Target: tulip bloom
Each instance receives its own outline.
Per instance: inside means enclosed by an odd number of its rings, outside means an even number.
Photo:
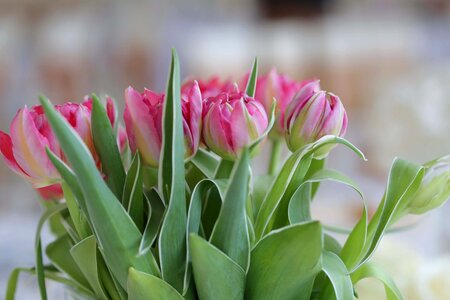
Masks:
[[[217,76],[213,76],[206,80],[196,80],[201,93],[203,100],[210,97],[214,97],[223,92],[231,92],[234,90],[234,86],[230,80],[223,81]],[[181,90],[182,94],[187,93],[191,90],[193,86],[195,81],[187,80],[182,86]]]
[[[59,182],[61,177],[47,156],[46,151],[47,147],[65,162],[65,157],[51,128],[46,118],[42,107],[39,105],[31,108],[25,107],[19,110],[13,120],[10,126],[10,135],[4,132],[0,131],[0,151],[8,167],[31,183],[34,188],[39,192],[44,199],[58,199],[62,198],[62,191]],[[68,103],[60,105],[56,105],[55,108],[68,122],[78,134],[91,152],[95,160],[99,163],[98,157],[95,150],[91,133],[91,116],[92,100],[87,97],[82,104]],[[107,104],[108,115],[112,123],[114,122],[115,109],[112,100],[108,97]]]
[[[319,81],[312,81],[304,86],[297,94],[291,103],[287,106],[284,123],[285,136],[288,147],[291,151],[295,151],[307,144],[314,142],[324,136],[329,135],[344,136],[346,131],[348,121],[345,109],[339,98],[335,95],[324,91],[320,91]],[[316,158],[324,158],[334,146],[328,146],[320,149],[316,154]]]
[[[152,167],[158,167],[162,141],[162,122],[163,106],[165,95],[156,93],[147,89],[141,94],[130,87],[125,90],[126,107],[124,113],[124,119],[129,140],[129,144],[133,153],[139,150],[145,164]],[[202,98],[199,87],[197,82],[194,82],[190,88],[184,88],[181,94],[183,122],[183,129],[185,141],[185,157],[190,158],[196,154],[200,141],[202,106]]]
[[[267,115],[261,103],[243,93],[237,92],[232,93],[222,93],[215,97],[205,99],[203,119],[203,139],[207,147],[226,160],[233,160],[237,159],[242,149],[250,144],[261,136],[268,126],[268,120]]]

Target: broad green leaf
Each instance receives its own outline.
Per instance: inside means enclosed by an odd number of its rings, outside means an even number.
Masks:
[[[127,300],[128,298],[126,292],[117,282],[112,276],[111,273],[103,259],[101,255],[97,255],[98,271],[98,275],[99,279],[103,286],[105,293],[110,297],[107,299],[116,300]]]
[[[335,254],[339,255],[342,249],[342,247],[341,245],[335,238],[328,234],[324,234],[324,250],[331,252]]]
[[[246,94],[250,96],[250,97],[254,97],[256,90],[257,79],[258,73],[258,61],[256,57],[255,57],[252,68],[251,72],[249,75],[246,87]]]
[[[408,201],[412,195],[416,192],[419,187],[423,177],[424,173],[423,167],[414,164],[405,160],[397,158],[394,161],[389,174],[388,182],[384,198],[377,212],[368,227],[368,239],[364,249],[364,256],[361,262],[356,268],[365,263],[372,255],[379,243],[383,235],[391,224],[391,221],[398,208],[404,206],[404,201]]]
[[[186,210],[184,154],[185,152],[180,93],[180,74],[178,57],[174,49],[172,52],[172,59],[163,110],[163,133],[161,154],[159,168],[159,189],[167,206],[166,212],[161,229],[159,240],[160,265],[163,279],[182,293],[186,263]]]
[[[87,279],[92,289],[97,296],[102,297],[106,297],[101,284],[99,277],[97,257],[97,244],[94,236],[90,236],[75,245],[71,248],[70,253],[76,263],[81,271]]]
[[[349,235],[339,255],[347,267],[351,272],[359,262],[364,250],[364,246],[367,241],[367,221],[368,223],[367,210],[366,206],[364,203],[363,208],[362,216]]]
[[[44,270],[44,275],[45,279],[48,279],[59,283],[71,288],[79,294],[79,295],[85,297],[82,299],[94,299],[90,291],[81,286],[76,282],[72,280],[65,277],[61,276],[59,272],[52,271],[48,270]],[[15,295],[17,287],[19,276],[22,272],[34,275],[36,274],[36,270],[33,268],[15,268],[10,274],[7,284],[6,289],[5,300],[15,300]]]
[[[122,202],[128,213],[133,220],[137,227],[142,231],[144,228],[144,210],[143,181],[143,169],[141,163],[140,156],[137,151],[133,159],[130,167],[126,176],[125,185],[123,189]]]
[[[151,254],[144,256],[137,256],[141,238],[141,234],[136,226],[112,191],[107,186],[99,172],[88,148],[73,129],[62,116],[58,113],[47,99],[41,97],[41,102],[48,120],[79,182],[84,198],[90,200],[85,202],[86,214],[89,218],[94,233],[106,262],[108,266],[123,288],[125,289],[129,266],[149,273],[158,275],[159,271],[156,262]]]
[[[70,249],[73,245],[68,235],[63,235],[65,236],[60,237],[46,247],[46,255],[55,266],[64,273],[68,275],[77,282],[84,287],[89,288],[90,286],[84,275],[70,254]]]
[[[385,289],[387,300],[400,300],[404,299],[400,291],[392,279],[385,271],[375,264],[367,263],[362,266],[350,275],[353,283],[353,284],[357,284],[361,280],[368,278],[373,278],[377,279],[383,283]]]
[[[125,171],[122,164],[121,155],[118,148],[116,137],[105,109],[96,95],[92,94],[93,103],[92,104],[91,127],[94,145],[97,153],[99,155],[102,167],[102,170],[105,174],[108,185],[118,199],[122,196],[125,179]]]
[[[322,269],[329,279],[331,283],[331,285],[326,286],[322,293],[320,295],[319,299],[329,300],[327,299],[346,300],[353,299],[353,284],[347,269],[345,265],[342,261],[337,255],[333,253],[328,251],[324,251],[322,263],[323,265]]]
[[[79,239],[78,241],[83,239],[87,237],[92,234],[85,216],[83,212],[80,209],[71,188],[69,186],[66,182],[63,182],[62,185],[64,196],[68,209]]]
[[[67,208],[66,204],[62,203],[61,204],[57,204],[48,208],[41,216],[38,222],[37,229],[36,227],[35,242],[36,268],[36,272],[37,278],[41,299],[45,300],[47,297],[45,281],[43,261],[42,253],[41,234],[42,229],[45,223],[48,219],[62,211]]]
[[[253,218],[257,217],[259,211],[265,196],[274,179],[274,176],[268,175],[263,175],[262,176],[258,176],[254,179],[253,186],[253,190],[251,191],[252,207],[253,205],[252,211],[253,209]]]
[[[205,150],[201,148],[199,148],[196,155],[191,159],[191,162],[208,178],[212,179],[214,178],[215,170],[216,170],[218,165],[219,165],[219,159],[214,155],[212,153]]]
[[[202,238],[192,233],[189,238],[190,251],[192,259],[193,271],[197,291],[200,299],[205,300],[234,300],[243,299],[245,282],[245,271],[225,254]]]
[[[147,202],[149,209],[149,217],[144,231],[139,249],[139,253],[142,255],[149,251],[151,247],[155,241],[163,220],[165,210],[165,206],[161,198],[156,189],[153,188],[146,193],[145,194],[145,198]]]
[[[222,251],[245,270],[247,270],[249,261],[250,249],[249,235],[247,230],[246,217],[246,202],[248,194],[249,176],[249,156],[248,149],[244,149],[239,160],[236,161],[230,179],[227,189],[225,192],[224,199],[216,224],[211,235],[210,242]]]
[[[229,178],[232,171],[234,165],[233,161],[222,159],[215,170],[214,179],[220,179]]]
[[[321,269],[322,233],[320,223],[316,222],[309,222],[289,226],[272,232],[258,242],[252,251],[250,266],[247,276],[245,298],[261,300],[270,299],[309,299],[312,290],[314,279]]]
[[[256,220],[255,229],[256,237],[258,241],[268,230],[272,219],[284,196],[284,202],[286,207],[286,217],[287,215],[288,202],[291,196],[299,186],[294,184],[290,185],[292,180],[297,171],[299,165],[302,159],[308,159],[320,148],[330,144],[343,144],[352,150],[363,159],[365,158],[361,151],[348,141],[342,138],[328,135],[323,137],[314,143],[307,145],[293,153],[284,164],[278,175],[273,182],[262,204]],[[291,195],[285,196],[288,187]]]
[[[179,292],[166,282],[157,277],[138,271],[131,267],[129,271],[128,284],[128,292],[130,300],[169,300],[185,299],[178,293]]]

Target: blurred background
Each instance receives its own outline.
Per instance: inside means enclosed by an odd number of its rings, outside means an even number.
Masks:
[[[350,121],[347,138],[363,150],[369,161],[364,163],[347,150],[339,147],[330,155],[329,165],[345,172],[360,183],[372,210],[376,207],[383,193],[389,167],[394,157],[398,156],[421,163],[450,152],[450,2],[445,0],[213,0],[137,1],[130,5],[116,1],[98,1],[0,0],[0,129],[8,132],[10,122],[19,107],[37,104],[37,95],[43,93],[55,102],[80,101],[88,93],[110,94],[123,109],[123,90],[130,85],[140,90],[145,87],[160,91],[164,89],[170,57],[170,47],[176,47],[180,56],[183,76],[192,75],[201,78],[214,74],[237,79],[250,68],[253,58],[258,55],[263,73],[272,66],[296,79],[321,78],[322,87],[340,96],[347,109]],[[450,299],[450,207],[446,206],[424,217],[405,220],[405,224],[415,224],[410,230],[387,235],[375,258],[392,274],[408,299]],[[12,173],[4,163],[0,163],[0,299],[3,295],[9,272],[16,266],[28,267],[34,264],[34,232],[40,212],[39,202],[29,185]],[[338,226],[351,226],[359,217],[361,205],[356,193],[336,185],[325,183],[314,206],[315,216]],[[359,285],[360,299],[384,299],[383,289],[380,283],[368,280]],[[17,299],[39,299],[33,276],[22,275]],[[61,288],[52,285],[51,299],[62,299]],[[264,151],[260,159],[264,165],[268,151]],[[44,241],[49,239],[49,233],[44,233]]]

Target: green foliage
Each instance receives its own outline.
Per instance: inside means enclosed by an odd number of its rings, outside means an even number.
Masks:
[[[315,155],[321,148],[336,144],[343,145],[365,160],[363,153],[347,140],[334,136],[326,136],[292,153],[278,171],[278,161],[273,161],[270,174],[252,176],[251,156],[270,131],[275,121],[275,102],[270,115],[269,126],[260,138],[243,151],[236,162],[222,160],[206,149],[200,149],[190,161],[185,162],[183,124],[180,94],[180,69],[177,55],[173,50],[162,119],[163,136],[159,169],[150,169],[143,166],[138,152],[129,164],[123,161],[117,147],[115,135],[104,108],[97,97],[93,95],[92,130],[95,145],[102,167],[97,166],[89,151],[70,126],[55,110],[47,99],[41,98],[45,113],[67,159],[67,163],[47,149],[47,155],[61,175],[65,202],[47,205],[38,225],[35,239],[36,263],[34,268],[20,268],[13,270],[7,284],[6,300],[14,299],[20,272],[36,274],[41,298],[46,299],[46,280],[52,280],[64,285],[82,299],[159,299],[220,299],[325,299],[354,300],[356,283],[368,277],[376,278],[384,284],[388,299],[402,299],[401,293],[387,274],[369,261],[384,234],[403,216],[410,212],[421,213],[440,205],[448,192],[448,187],[440,187],[449,177],[440,177],[424,187],[424,173],[443,159],[421,166],[396,158],[391,168],[385,193],[374,216],[369,220],[363,193],[354,181],[338,171],[326,168],[325,159],[317,160]],[[349,232],[343,245],[323,230],[331,227],[314,220],[310,207],[320,183],[334,181],[352,188],[361,199],[361,218]],[[50,264],[45,266],[40,235],[44,224],[54,216],[63,232],[44,248]],[[258,64],[255,58],[245,91],[251,96],[255,94]],[[435,195],[437,200],[430,202],[424,195]]]

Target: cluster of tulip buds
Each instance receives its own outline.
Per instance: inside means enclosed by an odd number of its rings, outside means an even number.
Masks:
[[[293,152],[327,135],[344,136],[347,125],[347,115],[339,98],[335,95],[321,90],[318,79],[298,82],[272,68],[270,72],[257,78],[256,87],[253,97],[243,92],[242,84],[233,84],[230,80],[224,81],[216,76],[204,81],[186,80],[180,89],[182,105],[183,128],[185,144],[185,159],[188,160],[196,154],[199,147],[205,147],[226,160],[236,160],[244,148],[249,146],[263,135],[269,125],[270,110],[275,105],[275,124],[270,134],[270,138],[279,140],[284,137],[288,148]],[[40,106],[35,106],[30,109],[26,107],[19,110],[10,126],[10,134],[0,131],[0,149],[5,162],[12,170],[31,182],[33,187],[46,199],[57,199],[62,197],[59,175],[46,154],[47,147],[65,162],[64,156]],[[125,148],[127,141],[132,153],[139,152],[145,165],[154,168],[158,167],[162,141],[162,120],[165,95],[148,89],[140,92],[130,87],[125,90],[125,110],[123,115],[126,131],[117,122],[117,113],[113,101],[107,96],[106,109],[112,126],[117,128],[117,143],[122,152]],[[90,151],[95,160],[100,164],[95,149],[91,132],[91,120],[92,100],[88,98],[81,104],[69,103],[55,106],[56,110],[69,122]],[[323,149],[317,154],[318,158],[326,158],[332,146]],[[241,83],[249,76],[243,76]]]

